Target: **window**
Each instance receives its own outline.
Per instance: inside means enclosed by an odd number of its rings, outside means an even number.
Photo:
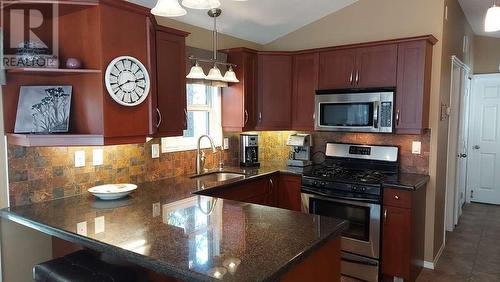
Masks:
[[[162,144],[163,152],[170,152],[196,149],[199,136],[206,134],[213,138],[216,146],[221,146],[222,142],[221,112],[220,103],[220,88],[197,84],[187,84],[187,129],[183,131],[183,136],[179,137],[174,137],[162,138]],[[208,148],[210,145],[208,139],[202,139],[202,148]]]

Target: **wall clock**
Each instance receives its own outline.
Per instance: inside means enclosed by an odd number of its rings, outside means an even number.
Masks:
[[[119,104],[125,106],[135,106],[141,104],[148,96],[150,88],[150,79],[146,68],[140,61],[133,57],[129,56],[120,56],[111,61],[106,70],[105,77],[105,85],[110,96]]]

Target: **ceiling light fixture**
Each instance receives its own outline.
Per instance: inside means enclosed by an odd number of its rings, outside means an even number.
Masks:
[[[179,4],[179,0],[157,0],[157,4],[151,11],[152,14],[157,16],[164,17],[177,17],[186,15],[187,11]],[[220,0],[182,0],[182,6],[192,9],[203,9],[207,10],[216,8],[220,7],[221,3]],[[232,1],[240,2],[249,1],[247,0],[234,0]]]
[[[233,69],[236,65],[231,63],[219,62],[217,59],[218,42],[217,19],[222,13],[222,9],[215,8],[208,11],[208,15],[214,19],[214,25],[212,33],[212,47],[213,55],[212,59],[203,59],[192,56],[189,56],[189,59],[195,61],[195,65],[191,68],[190,73],[185,77],[188,78],[203,79],[204,72],[199,65],[199,62],[206,62],[214,64],[210,70],[208,75],[204,79],[214,81],[218,81],[235,83],[239,82]],[[219,65],[229,66],[229,69],[223,77],[222,74],[218,66]]]
[[[154,8],[152,8],[151,13],[154,15],[162,17],[177,17],[182,16],[187,14],[187,11],[179,4],[178,0],[159,0]]]
[[[500,31],[500,6],[496,6],[496,0],[491,7],[488,10],[486,14],[485,21],[485,32],[493,32]]]
[[[182,0],[182,5],[188,8],[195,9],[209,9],[218,8],[221,4],[219,0]]]

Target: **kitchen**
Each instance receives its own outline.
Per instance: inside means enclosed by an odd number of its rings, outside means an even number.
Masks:
[[[59,68],[51,70],[27,68],[7,69],[3,95],[3,116],[6,134],[9,196],[5,197],[11,208],[2,212],[2,236],[3,270],[6,281],[24,281],[33,267],[83,249],[108,255],[144,275],[162,274],[155,279],[253,281],[293,279],[292,271],[301,271],[311,279],[313,270],[323,273],[322,282],[352,277],[375,282],[383,276],[415,280],[422,267],[434,268],[444,247],[444,194],[442,164],[447,138],[443,137],[442,94],[446,89],[445,52],[451,49],[446,29],[460,23],[443,20],[443,11],[461,13],[461,7],[454,1],[415,3],[385,0],[379,5],[363,0],[333,5],[327,13],[291,29],[274,41],[272,33],[252,30],[236,37],[223,34],[238,7],[255,8],[253,1],[221,1],[222,11],[190,8],[178,2],[187,19],[200,18],[203,24],[175,17],[151,16],[156,3],[109,1],[59,1]],[[67,133],[28,134],[17,131],[21,86],[72,85],[70,123]],[[115,96],[112,66],[126,64],[146,77],[147,95]],[[139,187],[126,198],[104,203],[87,192],[90,187],[114,183],[132,183]],[[307,267],[307,263],[329,247],[332,264]],[[117,82],[119,87],[144,86],[138,76]],[[322,26],[352,26],[352,34],[325,30]],[[35,244],[44,248],[24,258],[17,249],[20,245],[28,251]],[[397,12],[406,9],[416,13],[413,22]],[[371,30],[371,13],[378,15],[379,30]],[[363,16],[368,19],[357,27],[351,19]],[[355,201],[332,203],[331,198],[350,198]],[[68,67],[68,58],[77,58],[77,68]],[[128,245],[115,234],[128,234]],[[205,168],[223,173],[202,175]],[[29,239],[15,241],[20,232]],[[328,40],[318,35],[331,32]],[[85,43],[72,39],[85,37]],[[166,246],[163,240],[177,243]],[[190,222],[195,218],[206,223]]]

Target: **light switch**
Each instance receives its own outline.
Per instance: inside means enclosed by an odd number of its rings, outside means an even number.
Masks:
[[[223,141],[223,146],[224,150],[228,150],[229,148],[229,138],[224,138]]]
[[[159,158],[160,154],[160,145],[158,144],[152,144],[151,146],[152,158]]]
[[[97,234],[101,233],[105,231],[105,217],[103,216],[99,216],[101,217],[97,217],[94,219],[95,227],[95,234]]]
[[[84,167],[85,165],[85,151],[75,151],[75,167]]]
[[[160,216],[161,211],[160,202],[156,202],[158,203],[153,203],[153,217],[157,217]]]
[[[412,144],[412,153],[415,154],[421,154],[421,142],[419,141],[413,141]]]
[[[98,166],[103,165],[103,149],[94,149],[93,152],[93,164],[94,166]]]
[[[87,236],[87,222],[85,221],[83,222],[77,223],[77,234],[85,236]]]

